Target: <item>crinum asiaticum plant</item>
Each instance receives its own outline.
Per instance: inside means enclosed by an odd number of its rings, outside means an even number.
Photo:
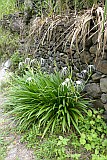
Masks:
[[[27,72],[25,73],[27,74],[22,77],[15,77],[9,93],[9,103],[11,107],[11,113],[15,115],[15,118],[18,122],[19,127],[20,126],[21,130],[24,130],[32,126],[32,124],[38,124],[41,130],[42,127],[43,131],[43,137],[48,130],[52,132],[53,132],[56,126],[59,125],[62,131],[65,132],[70,130],[72,126],[79,132],[78,125],[78,118],[83,117],[83,113],[86,112],[88,101],[82,97],[79,90],[78,91],[78,86],[77,84],[73,82],[71,78],[64,79],[59,73],[54,73],[49,75],[40,71],[35,74],[32,73],[34,72]]]

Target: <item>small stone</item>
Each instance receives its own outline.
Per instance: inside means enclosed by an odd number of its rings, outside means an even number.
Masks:
[[[107,78],[105,77],[106,78],[101,78],[100,81],[100,87],[102,92],[107,93]]]
[[[101,97],[101,99],[103,103],[107,103],[107,94],[102,94]]]

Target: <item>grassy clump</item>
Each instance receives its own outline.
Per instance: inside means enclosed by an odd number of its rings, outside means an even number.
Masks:
[[[21,130],[25,130],[32,126],[34,124],[38,124],[40,131],[42,127],[43,133],[43,137],[48,130],[52,132],[54,131],[56,126],[60,125],[60,130],[64,132],[71,130],[72,126],[73,128],[74,126],[79,133],[78,125],[78,121],[81,116],[83,119],[83,113],[86,112],[87,104],[88,102],[80,95],[78,86],[73,82],[71,78],[63,79],[65,78],[61,77],[59,73],[49,74],[51,75],[45,74],[47,73],[37,72],[38,73],[34,74],[31,72],[27,72],[25,73],[27,74],[22,77],[17,77],[14,79],[14,83],[11,88],[9,95],[9,101],[11,113],[14,114],[16,120],[17,120]]]

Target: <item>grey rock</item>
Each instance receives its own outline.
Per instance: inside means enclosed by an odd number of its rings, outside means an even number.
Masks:
[[[94,98],[99,98],[101,95],[101,90],[99,86],[99,84],[95,83],[89,83],[88,85],[87,83],[84,89],[84,91],[86,91],[88,95]]]
[[[102,109],[100,108],[104,109],[104,105],[100,99],[95,99],[93,102],[93,107],[97,109],[99,108]]]
[[[107,112],[107,102],[104,106],[105,111]]]
[[[107,74],[107,60],[103,60],[101,58],[97,59],[97,61],[95,63],[95,64],[97,71],[104,73],[102,74]]]
[[[102,94],[101,97],[101,99],[103,103],[107,103],[107,94]]]
[[[103,78],[101,78],[100,81],[100,87],[102,92],[107,93],[107,77]]]
[[[102,74],[103,73],[97,72],[92,75],[92,80],[96,82],[99,82],[101,78]]]
[[[59,62],[60,60],[60,58],[58,57],[56,57],[56,61]]]
[[[79,70],[74,64],[73,70],[76,74],[77,72],[78,74]]]

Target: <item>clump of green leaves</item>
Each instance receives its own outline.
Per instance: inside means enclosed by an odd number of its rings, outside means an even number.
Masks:
[[[51,74],[43,73],[40,71],[35,74],[31,71],[30,73],[29,71],[22,77],[18,77],[14,78],[14,83],[11,88],[9,95],[9,98],[10,102],[8,102],[12,107],[9,108],[12,109],[11,113],[15,115],[15,118],[19,123],[21,130],[25,130],[32,126],[32,124],[38,124],[40,131],[42,127],[43,132],[43,136],[45,135],[47,131],[54,132],[56,126],[60,126],[60,130],[64,132],[69,131],[74,127],[79,133],[78,125],[78,121],[80,117],[83,118],[83,113],[86,112],[88,101],[81,96],[79,92],[78,87],[72,80],[71,78],[63,79],[65,78],[61,77],[60,73],[55,73]]]
[[[79,127],[82,133],[80,139],[80,144],[84,146],[84,147],[87,151],[91,151],[92,153],[92,160],[99,159],[103,160],[107,159],[107,126],[101,115],[102,111],[102,109],[100,112],[95,110],[93,110],[93,113],[90,109],[88,112],[88,116],[86,116],[85,121],[81,120]]]

